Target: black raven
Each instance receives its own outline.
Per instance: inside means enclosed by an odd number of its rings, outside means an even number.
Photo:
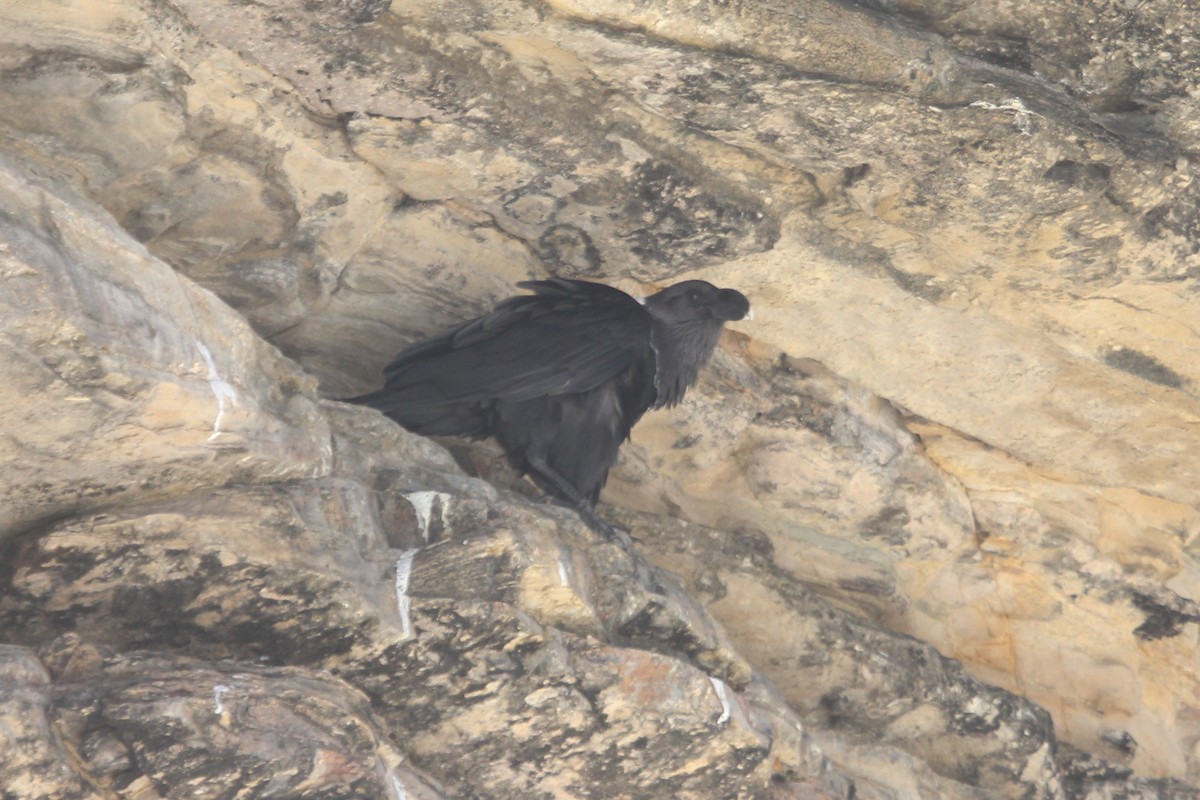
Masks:
[[[623,441],[646,410],[677,404],[710,357],[726,321],[743,319],[751,307],[743,294],[698,280],[683,281],[640,301],[613,287],[585,281],[554,278],[517,284],[533,293],[503,300],[491,312],[435,338],[406,348],[386,367],[384,388],[348,401],[377,408],[409,430],[426,435],[496,437],[514,468],[529,476],[547,493],[573,505],[590,526],[612,537],[614,531],[593,509]]]

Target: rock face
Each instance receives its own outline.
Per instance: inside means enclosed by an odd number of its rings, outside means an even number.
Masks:
[[[7,797],[789,798],[1200,798],[1200,604],[1200,359],[1195,313],[1200,265],[1196,4],[825,2],[786,5],[628,0],[300,4],[68,0],[0,5],[0,788]],[[483,310],[520,280],[549,274],[603,280],[634,291],[699,276],[750,295],[756,319],[733,326],[702,382],[681,407],[646,417],[613,475],[600,510],[632,531],[633,550],[597,539],[568,511],[538,502],[486,444],[434,443],[332,399],[372,388],[382,366],[402,345]]]

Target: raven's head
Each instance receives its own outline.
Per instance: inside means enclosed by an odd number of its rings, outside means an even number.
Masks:
[[[700,280],[690,280],[673,285],[647,298],[645,303],[653,316],[669,324],[710,320],[720,322],[741,320],[750,312],[750,303],[744,295],[734,289],[721,289],[708,282]]]
[[[673,285],[647,298],[643,303],[654,321],[650,341],[655,354],[655,386],[658,394],[653,407],[675,405],[697,378],[699,370],[710,358],[725,322],[743,319],[750,312],[750,305],[746,297],[736,290],[719,288],[705,281],[691,280]]]

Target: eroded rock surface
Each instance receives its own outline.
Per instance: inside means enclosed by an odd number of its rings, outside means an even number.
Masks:
[[[1193,3],[805,3],[552,2],[116,3],[68,1],[0,6],[0,787],[14,797],[537,797],[1180,798],[1197,796],[1200,469],[1195,150],[1200,131]],[[568,511],[533,502],[487,446],[444,448],[329,400],[371,387],[395,350],[547,274],[601,279],[637,292],[687,276],[738,287],[753,299],[756,318],[733,329],[696,393],[640,424],[605,494],[606,511],[632,528],[634,551],[596,540]]]

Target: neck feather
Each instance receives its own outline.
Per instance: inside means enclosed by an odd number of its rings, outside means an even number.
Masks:
[[[723,325],[722,321],[710,319],[671,324],[655,321],[651,334],[651,342],[656,358],[655,384],[657,391],[657,398],[653,407],[673,406],[679,402],[689,387],[694,384],[702,367],[708,362],[719,338]]]

